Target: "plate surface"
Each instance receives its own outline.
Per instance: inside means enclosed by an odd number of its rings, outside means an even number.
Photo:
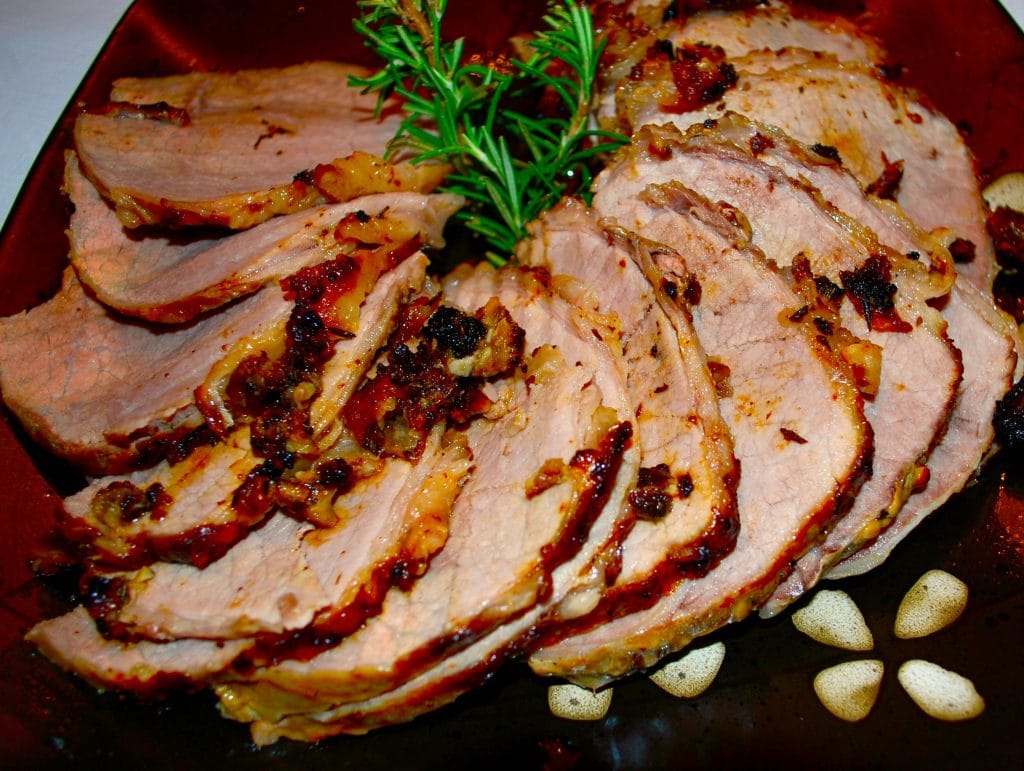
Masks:
[[[751,620],[718,633],[727,646],[726,662],[712,689],[697,701],[675,701],[642,677],[618,685],[608,718],[594,724],[554,720],[547,711],[544,686],[519,666],[505,668],[492,683],[449,707],[413,723],[361,737],[343,737],[312,746],[286,742],[259,751],[250,744],[245,727],[220,719],[208,694],[174,696],[162,702],[144,703],[114,694],[100,694],[53,667],[20,639],[33,622],[63,608],[35,582],[26,566],[37,542],[53,524],[60,497],[82,484],[79,474],[32,445],[8,413],[0,423],[0,512],[5,526],[0,552],[0,766],[33,767],[75,764],[156,768],[269,767],[382,769],[479,767],[622,768],[773,766],[848,768],[897,767],[967,768],[1020,767],[1023,758],[1024,694],[1024,462],[997,457],[974,486],[931,517],[880,570],[839,584],[855,598],[873,631],[886,674],[878,704],[865,722],[851,726],[831,717],[817,701],[810,680],[824,667],[863,656],[820,646],[795,631],[788,619]],[[995,2],[869,0],[837,4],[845,14],[866,14],[867,22],[906,70],[902,81],[920,88],[965,131],[986,179],[1024,165],[1024,38]],[[169,74],[189,70],[283,65],[321,57],[369,63],[350,29],[354,2],[208,2],[200,0],[140,0],[130,10],[81,86],[76,102],[102,102],[116,76]],[[56,289],[66,256],[67,205],[59,193],[63,156],[76,110],[73,103],[50,137],[0,239],[0,315],[32,306]],[[909,658],[926,658],[972,679],[988,704],[981,718],[962,724],[941,724],[917,710],[895,680],[896,668]],[[941,567],[966,580],[972,593],[966,613],[955,625],[927,639],[899,642],[891,631],[898,601],[921,573]],[[484,3],[452,0],[452,33],[470,36],[483,48],[499,46],[511,32],[533,26],[540,2]]]

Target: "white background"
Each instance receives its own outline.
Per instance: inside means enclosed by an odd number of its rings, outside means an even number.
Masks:
[[[131,0],[0,0],[0,225],[4,222],[27,174],[45,140],[110,33],[129,5]]]
[[[4,222],[27,174],[47,136],[111,31],[129,4],[129,0],[0,0],[0,226]],[[1017,22],[1024,29],[1024,0],[1002,0]]]

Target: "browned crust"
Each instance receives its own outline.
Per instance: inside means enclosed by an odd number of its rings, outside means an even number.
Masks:
[[[548,628],[530,645],[533,650],[571,636],[581,634],[620,617],[648,609],[684,579],[695,579],[704,576],[731,552],[739,532],[739,515],[734,500],[725,508],[715,507],[711,526],[691,543],[678,545],[643,579],[624,585],[615,585],[605,590],[597,606],[590,613]],[[724,483],[728,489],[735,490],[738,483],[738,474],[730,473]]]
[[[233,521],[222,523],[207,523],[173,535],[157,536],[142,531],[124,540],[129,544],[125,554],[118,555],[99,547],[95,542],[100,536],[99,530],[82,519],[72,518],[62,513],[59,517],[59,526],[62,534],[82,551],[93,565],[120,570],[136,570],[157,561],[161,561],[191,564],[201,569],[220,558],[233,546],[264,521],[262,517],[255,520],[239,517]]]
[[[652,666],[665,656],[686,646],[695,638],[714,632],[727,624],[742,620],[748,616],[770,597],[777,587],[791,572],[795,563],[805,552],[823,539],[831,524],[849,509],[860,485],[870,472],[870,446],[861,453],[856,466],[856,471],[838,485],[833,495],[823,499],[817,509],[805,518],[803,527],[791,538],[789,548],[781,551],[759,580],[747,585],[739,592],[722,598],[720,604],[705,611],[691,621],[668,630],[659,628],[631,639],[629,647],[612,651],[602,649],[598,663],[592,660],[580,665],[578,673],[566,672],[567,677],[576,674],[592,676],[599,681],[624,677]],[[540,635],[538,640],[547,644],[565,637],[557,627]],[[531,644],[528,649],[534,650],[543,646]]]

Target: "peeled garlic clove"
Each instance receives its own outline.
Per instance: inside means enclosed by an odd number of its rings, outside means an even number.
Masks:
[[[819,590],[808,605],[793,613],[792,620],[797,629],[813,639],[823,644],[854,651],[867,651],[873,649],[873,637],[859,609],[850,597],[845,592],[837,590]]]
[[[971,681],[956,673],[924,660],[909,660],[900,667],[897,677],[900,683],[914,702],[928,715],[940,720],[951,721],[967,720],[976,717],[982,713],[985,707],[984,700],[978,693]]]
[[[718,674],[725,655],[725,643],[718,642],[711,645],[690,651],[680,659],[668,663],[649,676],[651,681],[672,695],[681,698],[695,698],[708,688]]]
[[[1024,172],[1011,172],[996,179],[985,188],[983,192],[984,197],[990,208],[994,210],[1000,206],[1005,206],[1018,211],[1024,212]]]
[[[585,721],[599,720],[605,716],[611,704],[613,689],[608,688],[595,692],[573,684],[563,684],[548,687],[548,703],[550,711],[557,717],[570,720]]]
[[[884,663],[879,660],[860,660],[845,662],[818,672],[813,682],[814,689],[823,706],[836,717],[849,722],[857,722],[867,717],[877,700],[884,671]]]
[[[905,595],[898,609],[895,624],[895,635],[902,639],[918,638],[934,633],[954,622],[962,613],[966,606],[968,595],[968,588],[962,581],[947,572],[939,570],[931,570],[924,574]]]

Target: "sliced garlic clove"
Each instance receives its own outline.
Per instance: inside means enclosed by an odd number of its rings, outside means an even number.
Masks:
[[[905,639],[924,637],[942,629],[955,621],[965,609],[968,597],[968,588],[962,581],[947,572],[939,570],[931,570],[921,576],[903,598],[897,612],[895,624],[895,633],[898,638]]]
[[[668,663],[649,676],[650,680],[667,692],[679,698],[693,698],[704,692],[717,676],[725,656],[725,645],[721,641],[710,645],[690,651],[680,659]]]
[[[983,192],[984,197],[990,208],[994,210],[1002,205],[1018,211],[1024,212],[1024,172],[1011,172],[996,179],[985,188]]]
[[[793,613],[792,620],[797,629],[818,642],[835,647],[855,651],[870,651],[873,647],[873,637],[858,607],[845,592],[838,590],[819,590],[808,605]]]
[[[945,669],[936,664],[923,660],[909,660],[900,667],[897,676],[900,683],[914,702],[928,715],[937,719],[947,721],[957,721],[971,719],[981,714],[985,707],[984,701],[971,681],[956,673]]]
[[[613,688],[608,688],[595,692],[573,684],[561,684],[548,687],[548,703],[550,711],[557,717],[564,719],[582,721],[594,721],[603,718],[607,712],[611,703],[613,692]]]
[[[831,714],[845,721],[858,722],[867,717],[876,702],[879,693],[884,671],[884,663],[879,660],[856,660],[842,663],[819,672],[813,682],[813,687],[820,701]]]

